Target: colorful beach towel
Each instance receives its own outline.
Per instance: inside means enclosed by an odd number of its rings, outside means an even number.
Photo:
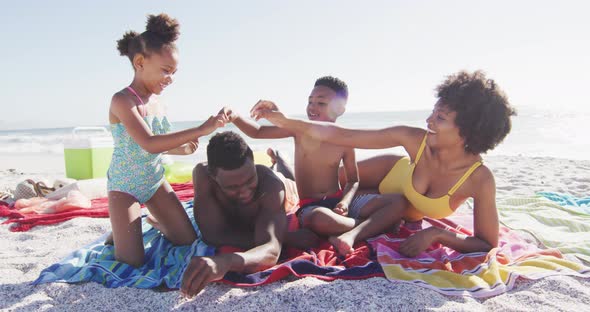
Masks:
[[[541,250],[534,245],[526,242],[517,233],[501,226],[499,247],[493,249],[489,252],[482,252],[462,254],[450,248],[439,245],[432,246],[426,251],[414,258],[407,258],[398,252],[401,242],[415,232],[406,228],[401,228],[398,235],[381,235],[368,241],[376,251],[379,262],[387,278],[392,281],[402,281],[425,287],[446,295],[462,295],[480,298],[493,296],[506,292],[512,288],[516,279],[520,277],[535,279],[553,275],[568,275],[584,277],[590,277],[590,268],[564,259],[561,253],[555,249]],[[446,219],[440,220],[426,219],[422,222],[424,227],[433,226],[441,227],[454,232],[463,234],[470,235],[472,230],[472,214],[458,214]]]
[[[423,286],[447,295],[464,295],[476,297],[487,297],[496,295],[510,290],[519,276],[531,279],[536,279],[552,275],[567,275],[590,277],[590,268],[565,259],[557,249],[540,250],[535,244],[528,243],[516,232],[501,226],[500,246],[489,252],[462,254],[444,246],[434,245],[416,258],[406,258],[397,252],[399,245],[403,240],[422,227],[435,226],[467,235],[471,234],[472,214],[458,213],[448,219],[438,220],[426,219],[417,229],[414,225],[401,227],[399,233],[382,235],[372,239],[365,243],[356,244],[354,253],[345,258],[339,257],[331,246],[326,242],[316,249],[304,251],[291,248],[285,248],[278,265],[266,270],[250,274],[229,272],[220,282],[238,286],[255,286],[270,283],[292,275],[296,277],[312,277],[329,281],[337,279],[360,279],[383,276],[393,281],[403,281]],[[94,281],[109,287],[123,286],[145,288],[165,286],[172,289],[179,288],[183,272],[192,256],[212,255],[216,251],[199,240],[191,246],[175,247],[148,224],[143,223],[146,256],[146,264],[138,269],[114,260],[113,247],[103,245],[101,239],[77,251],[62,261],[44,270],[34,284],[50,282],[67,282],[72,283]],[[193,226],[198,229],[193,219],[192,202],[184,203]]]
[[[191,246],[174,246],[157,231],[144,221],[142,225],[146,256],[144,265],[137,269],[114,259],[114,246],[104,245],[104,237],[76,251],[63,260],[42,271],[38,279],[33,284],[52,282],[65,282],[72,283],[92,281],[103,284],[107,287],[118,287],[155,288],[163,285],[172,289],[179,288],[182,276],[187,264],[192,256],[208,256],[214,254],[215,249],[198,240]],[[238,286],[255,286],[273,282],[291,275],[298,277],[312,276],[323,280],[346,279],[360,279],[384,275],[379,264],[372,259],[370,248],[366,243],[358,244],[355,253],[343,259],[338,256],[327,242],[318,248],[307,251],[292,248],[285,250],[281,263],[267,270],[250,274],[244,274],[232,272],[228,273],[221,282]],[[193,225],[200,235],[194,219],[192,201],[184,204]]]
[[[184,270],[191,257],[197,255],[202,256],[214,254],[214,248],[206,245],[200,240],[195,241],[191,246],[173,246],[161,233],[146,222],[144,217],[142,224],[145,252],[145,263],[142,267],[137,268],[115,260],[114,253],[114,245],[104,245],[105,235],[94,242],[74,252],[61,261],[43,270],[40,275],[32,284],[36,284],[52,282],[63,282],[72,283],[93,281],[112,288],[125,286],[139,288],[153,288],[165,285],[169,288],[179,288]],[[185,205],[188,214],[192,217],[192,202]]]
[[[67,211],[53,214],[21,213],[5,204],[0,204],[0,217],[4,217],[9,218],[1,224],[12,224],[9,231],[18,232],[22,232],[27,231],[36,226],[41,225],[49,225],[64,222],[73,218],[80,217],[105,218],[109,217],[108,208],[108,198],[99,198],[91,201],[91,208],[72,209]],[[192,200],[194,192],[192,183],[185,183],[183,184],[171,184],[174,190],[181,201]]]
[[[368,244],[363,242],[355,245],[355,252],[345,257],[339,256],[331,245],[326,241],[319,246],[320,247],[305,251],[293,248],[287,248],[277,265],[264,271],[249,274],[230,272],[224,276],[221,282],[237,286],[256,286],[270,283],[285,278],[290,275],[300,278],[307,277],[313,277],[327,281],[332,281],[338,279],[364,279],[372,277],[384,277],[384,274],[379,263],[375,261],[375,256]]]
[[[551,193],[551,200],[543,197],[524,197],[508,198],[497,202],[501,223],[512,229],[525,231],[531,234],[545,246],[549,248],[557,248],[564,254],[570,254],[590,264],[590,214],[581,212],[578,205],[570,204],[578,202],[568,196],[554,196],[556,193]]]

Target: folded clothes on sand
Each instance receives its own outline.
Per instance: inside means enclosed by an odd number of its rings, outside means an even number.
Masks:
[[[41,225],[47,225],[59,223],[78,217],[106,218],[109,216],[108,209],[108,198],[104,197],[91,200],[91,204],[90,208],[68,207],[68,210],[49,214],[40,214],[33,212],[24,213],[6,204],[0,203],[0,217],[4,217],[9,218],[1,224],[12,224],[9,231],[18,232],[27,231],[36,226]],[[192,200],[194,192],[192,183],[185,183],[183,184],[171,184],[178,198],[182,201]]]
[[[79,208],[86,209],[91,207],[91,201],[80,192],[72,189],[65,197],[55,200],[40,197],[36,197],[28,199],[20,199],[15,202],[14,209],[17,209],[21,213],[53,214]]]

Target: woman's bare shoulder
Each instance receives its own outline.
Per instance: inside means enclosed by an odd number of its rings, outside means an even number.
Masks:
[[[472,188],[474,196],[478,194],[482,194],[482,192],[495,192],[495,179],[492,171],[485,164],[481,164],[477,169],[475,169],[470,178],[470,184]]]

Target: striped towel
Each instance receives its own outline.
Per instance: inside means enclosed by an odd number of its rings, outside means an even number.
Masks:
[[[548,248],[558,248],[563,254],[570,254],[590,264],[590,214],[584,213],[570,205],[565,204],[565,197],[557,197],[553,196],[552,199],[559,198],[563,200],[558,202],[542,197],[521,197],[504,199],[497,204],[502,224],[512,229],[527,231]]]
[[[103,244],[106,234],[94,242],[74,252],[66,258],[44,270],[33,284],[53,282],[62,282],[73,283],[93,281],[111,288],[124,286],[139,288],[152,288],[165,286],[170,289],[179,288],[184,271],[192,256],[209,256],[215,253],[215,249],[203,243],[200,239],[191,246],[174,246],[144,220],[142,225],[145,251],[145,264],[137,269],[124,263],[115,260],[113,246],[107,246]],[[384,276],[381,266],[375,261],[372,252],[367,244],[362,242],[355,245],[356,251],[345,258],[340,257],[326,240],[317,248],[306,250],[285,247],[278,264],[266,270],[253,273],[228,272],[220,282],[241,287],[264,285],[292,276],[299,277],[313,277],[328,281],[339,279],[360,279]],[[193,202],[183,204],[200,238],[200,233],[193,219]],[[231,249],[227,246],[219,249],[220,254]]]
[[[493,249],[489,252],[479,252],[463,254],[441,245],[435,244],[415,258],[407,258],[398,252],[400,244],[409,236],[416,232],[403,227],[397,235],[387,234],[368,240],[377,253],[378,261],[381,265],[386,276],[390,281],[411,283],[431,289],[446,295],[459,295],[483,298],[497,295],[512,289],[517,278],[522,277],[530,279],[536,279],[554,275],[569,275],[581,277],[590,277],[590,268],[575,262],[565,260],[560,252],[556,249],[541,250],[536,245],[528,243],[514,231],[501,226],[499,247]],[[472,214],[458,214],[446,219],[440,220],[425,219],[423,226],[435,226],[459,233],[470,235],[472,230]]]
[[[104,285],[110,288],[125,286],[139,288],[151,288],[163,286],[170,288],[179,288],[181,283],[182,275],[192,256],[214,255],[214,248],[207,245],[199,239],[190,246],[174,246],[146,222],[145,217],[142,223],[145,252],[145,263],[142,267],[137,268],[115,260],[113,246],[103,244],[106,235],[92,243],[74,252],[61,261],[43,270],[38,278],[32,283],[33,285],[51,282],[63,282],[72,283],[93,281]],[[183,204],[199,236],[199,232],[193,217],[192,201]]]

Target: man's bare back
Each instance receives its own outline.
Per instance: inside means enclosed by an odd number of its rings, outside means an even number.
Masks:
[[[248,203],[240,203],[226,195],[215,180],[208,174],[207,164],[196,165],[193,174],[195,189],[195,218],[202,232],[204,241],[216,246],[230,245],[242,248],[251,248],[254,243],[254,232],[257,219],[261,213],[285,212],[281,202],[272,199],[268,194],[279,193],[284,197],[284,184],[267,166],[256,165],[256,170],[258,182],[252,201]],[[205,196],[211,199],[208,205],[199,205],[204,193],[210,194]],[[214,231],[203,231],[203,227]],[[214,209],[218,211],[210,211]]]
[[[241,248],[243,252],[220,253],[213,256],[193,257],[184,272],[181,287],[182,292],[189,296],[197,295],[209,282],[222,278],[229,271],[250,273],[268,268],[277,263],[287,229],[287,221],[284,207],[285,191],[282,181],[267,167],[255,165],[252,151],[240,136],[232,132],[223,132],[211,137],[207,147],[207,163],[198,164],[193,171],[193,182],[195,190],[195,220],[205,242],[216,247],[229,246]]]

